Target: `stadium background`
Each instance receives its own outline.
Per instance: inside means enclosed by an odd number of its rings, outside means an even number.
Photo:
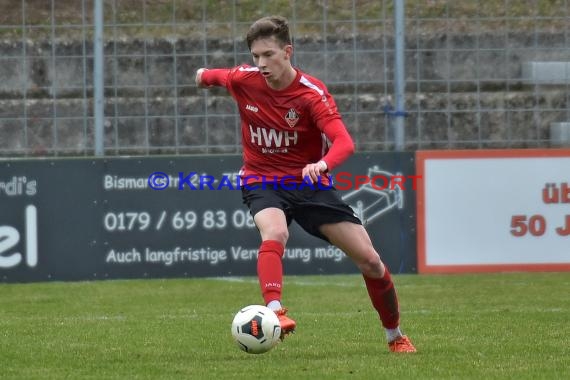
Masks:
[[[162,192],[146,186],[150,173],[158,172],[175,179],[194,173],[219,178],[236,175],[240,165],[240,132],[236,107],[224,89],[201,90],[195,87],[194,74],[198,67],[227,67],[251,61],[242,37],[254,18],[275,13],[289,17],[295,44],[294,64],[324,80],[335,97],[359,152],[338,169],[356,176],[413,176],[417,170],[427,175],[416,188],[378,190],[369,184],[340,193],[367,225],[374,244],[393,273],[415,273],[432,262],[434,253],[440,254],[442,268],[458,259],[469,265],[462,270],[512,270],[529,269],[568,270],[567,235],[570,227],[568,179],[564,175],[570,151],[550,148],[570,146],[570,6],[567,1],[413,1],[398,3],[387,1],[265,1],[3,0],[0,30],[0,268],[3,281],[79,280],[84,279],[254,275],[259,235],[237,191],[194,191],[173,186]],[[285,258],[290,274],[355,273],[354,265],[321,240],[293,231]],[[496,171],[502,159],[483,170],[478,184],[467,189],[457,186],[481,174],[462,169],[443,181],[431,182],[434,167],[428,152],[448,152],[447,159],[482,159],[493,148],[505,157],[518,159],[506,173]],[[396,65],[399,20],[404,22],[404,66]],[[405,74],[404,106],[398,105],[398,72]],[[472,255],[460,251],[461,244],[479,233],[485,238],[470,242]],[[103,76],[97,76],[97,47],[104,52]],[[395,121],[404,119],[404,141],[397,138]],[[96,125],[101,125],[104,149],[97,150]],[[448,230],[460,244],[458,249],[449,249]],[[434,213],[433,201],[443,194],[443,207]],[[527,197],[512,197],[512,190],[525,187]],[[522,255],[529,237],[538,248]],[[437,225],[443,233],[440,241],[429,234]],[[96,4],[102,5],[103,23],[97,23]],[[403,17],[398,19],[395,4],[405,4]],[[455,204],[453,215],[445,215],[449,204]],[[544,250],[553,254],[548,257],[536,253]]]
[[[105,0],[105,158],[94,158],[93,105],[93,0],[0,0],[0,379],[239,379],[243,378],[318,379],[424,378],[442,379],[570,379],[569,235],[552,238],[556,227],[570,226],[569,149],[550,149],[560,144],[550,123],[569,122],[568,71],[547,70],[549,80],[525,77],[525,62],[561,62],[563,70],[569,61],[570,1],[515,0],[410,0],[406,2],[406,152],[394,152],[390,107],[393,103],[393,9],[391,1],[281,1]],[[188,270],[212,269],[209,264],[143,267],[116,265],[112,269],[101,259],[109,246],[132,248],[139,240],[152,241],[156,236],[146,231],[116,231],[127,212],[136,212],[135,227],[145,223],[167,212],[172,218],[163,226],[183,227],[179,206],[201,213],[209,204],[203,191],[187,201],[188,192],[106,189],[126,176],[145,179],[150,170],[190,171],[189,162],[218,174],[234,168],[239,159],[237,120],[233,104],[222,91],[202,92],[193,87],[193,72],[197,66],[234,64],[249,60],[241,38],[252,19],[267,13],[283,13],[293,21],[297,46],[296,63],[325,79],[336,96],[360,151],[348,165],[364,173],[377,165],[395,174],[405,162],[433,179],[432,194],[442,199],[432,220],[445,223],[442,239],[457,259],[470,259],[469,253],[486,244],[488,257],[500,248],[517,260],[525,247],[537,260],[562,258],[561,273],[498,273],[409,275],[398,273],[394,277],[401,303],[403,327],[418,349],[418,355],[391,356],[360,275],[295,275],[287,271],[286,304],[299,325],[298,333],[266,355],[248,356],[234,346],[229,329],[231,318],[244,305],[260,301],[256,277],[153,279],[160,272],[186,276]],[[393,228],[415,236],[414,204],[406,199],[404,209],[391,210],[374,221],[375,237],[406,241]],[[432,174],[447,175],[449,166],[461,169],[453,157],[486,166],[473,181],[445,182]],[[238,192],[211,192],[214,206],[229,204],[240,216]],[[230,235],[197,229],[201,240],[221,245]],[[493,228],[511,244],[502,246],[481,233],[481,226]],[[57,282],[66,274],[70,280],[141,276],[142,280]],[[180,245],[194,234],[169,230],[167,242]],[[243,255],[252,259],[256,246],[233,240],[232,244],[250,248]],[[515,238],[509,230],[513,212],[517,220]],[[450,234],[461,248],[448,244]],[[390,257],[391,270],[401,262]],[[461,240],[470,231],[471,242]]]
[[[230,66],[251,61],[242,38],[251,21],[265,14],[280,13],[290,19],[295,40],[295,64],[324,80],[336,98],[359,151],[390,151],[395,147],[391,124],[394,107],[394,2],[385,0],[321,1],[256,1],[104,0],[105,101],[105,155],[137,154],[240,153],[237,112],[223,90],[204,92],[195,88],[193,81],[195,69],[202,66]],[[570,51],[570,6],[566,0],[469,1],[431,0],[405,2],[405,66],[406,92],[405,149],[524,148],[559,146],[552,124],[570,121],[570,84],[568,66]],[[0,21],[0,155],[9,157],[88,156],[94,152],[93,91],[93,0],[3,0]],[[525,72],[523,67],[530,62],[567,62],[546,80]]]

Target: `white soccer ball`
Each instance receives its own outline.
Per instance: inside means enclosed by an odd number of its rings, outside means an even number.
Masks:
[[[251,305],[245,307],[238,311],[233,320],[231,330],[234,338],[239,348],[248,353],[255,354],[259,354],[267,352],[277,345],[280,339],[281,329],[278,317],[272,310],[264,306],[258,305]]]

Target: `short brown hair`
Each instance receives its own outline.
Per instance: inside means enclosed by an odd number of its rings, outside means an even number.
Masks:
[[[289,45],[291,44],[291,38],[287,19],[281,16],[267,16],[255,21],[251,26],[246,36],[246,39],[249,50],[251,50],[251,46],[254,41],[260,38],[268,38],[274,36],[282,46]]]

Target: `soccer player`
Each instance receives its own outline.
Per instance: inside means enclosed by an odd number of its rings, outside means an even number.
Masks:
[[[236,102],[240,113],[243,150],[243,166],[241,170],[243,201],[249,208],[262,239],[257,262],[257,272],[262,295],[267,306],[278,314],[284,335],[294,331],[297,323],[286,315],[287,311],[281,304],[283,272],[282,259],[289,234],[288,227],[293,219],[307,232],[338,247],[352,259],[362,273],[369,296],[385,330],[390,350],[394,352],[416,352],[415,347],[399,328],[399,306],[396,292],[389,271],[381,260],[360,220],[329,183],[326,174],[347,159],[354,151],[354,145],[335,104],[325,85],[318,79],[292,66],[291,60],[293,49],[287,20],[281,16],[262,17],[252,24],[246,36],[247,45],[252,55],[254,66],[242,65],[233,68],[197,69],[195,79],[197,86],[204,88],[215,86],[225,86]]]

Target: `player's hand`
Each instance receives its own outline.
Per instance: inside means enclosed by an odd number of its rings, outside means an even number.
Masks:
[[[208,69],[204,68],[199,68],[196,72],[195,81],[197,86],[203,88],[207,88],[212,86],[207,86],[203,84],[202,79],[202,73]]]
[[[309,178],[313,184],[319,182],[319,177],[326,172],[328,168],[326,162],[322,160],[316,163],[309,164],[304,167],[302,171],[302,175],[303,179]]]

